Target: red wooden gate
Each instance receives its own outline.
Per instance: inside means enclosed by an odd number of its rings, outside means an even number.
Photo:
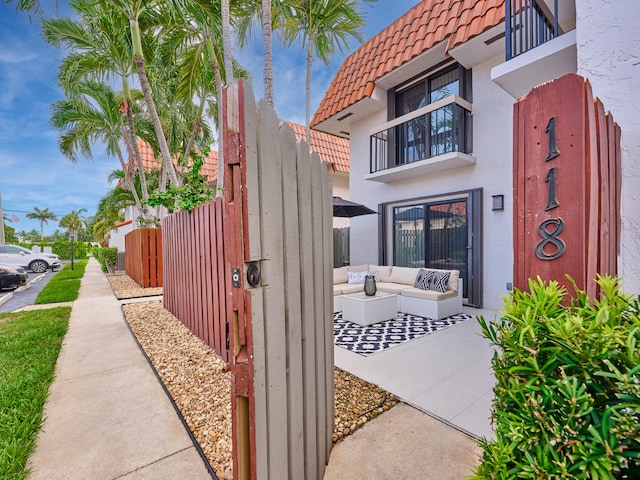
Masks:
[[[514,109],[514,286],[526,290],[528,279],[539,276],[545,280],[556,280],[567,287],[570,293],[574,290],[564,275],[570,275],[592,298],[597,294],[596,273],[616,275],[620,230],[620,130],[599,100],[594,100],[589,81],[575,74],[570,74],[536,88],[516,103]]]
[[[162,242],[162,233],[160,229],[154,228],[141,228],[129,232],[125,237],[125,270],[128,276],[141,286],[145,288],[163,286]]]

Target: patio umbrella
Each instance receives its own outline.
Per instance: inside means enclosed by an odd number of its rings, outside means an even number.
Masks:
[[[333,216],[336,217],[349,217],[347,218],[363,215],[372,214],[376,214],[377,212],[361,204],[342,199],[343,198],[334,196],[333,199]]]

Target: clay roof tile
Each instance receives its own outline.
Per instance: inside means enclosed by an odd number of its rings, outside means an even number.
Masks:
[[[346,58],[331,83],[313,118],[312,127],[372,94],[373,88],[364,86],[375,81],[444,40],[448,38],[447,51],[504,21],[504,0],[423,0],[391,24]]]

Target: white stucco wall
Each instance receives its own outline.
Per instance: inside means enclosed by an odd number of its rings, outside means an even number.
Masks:
[[[640,291],[640,113],[640,103],[638,96],[640,89],[640,29],[638,23],[640,19],[640,4],[635,0],[618,0],[614,2],[604,2],[600,0],[576,0],[578,74],[588,78],[592,85],[594,94],[602,100],[605,108],[611,112],[622,131],[622,203],[621,207],[622,225],[621,254],[619,258],[619,274],[622,278],[624,291],[637,295]]]
[[[502,297],[507,293],[506,284],[513,279],[513,256],[512,161],[512,134],[513,98],[490,80],[490,69],[503,58],[497,57],[473,68],[473,153],[476,158],[476,165],[387,183],[370,181],[363,179],[369,172],[369,137],[371,130],[387,121],[385,109],[361,122],[351,124],[351,160],[350,191],[351,199],[375,209],[379,203],[481,188],[483,192],[483,307],[495,309],[503,308]],[[378,263],[378,218],[371,215],[351,219],[351,264]],[[505,211],[492,212],[491,196],[503,193],[505,200]]]
[[[133,224],[131,223],[110,231],[110,235],[109,242],[109,247],[117,247],[119,252],[125,252],[125,235],[133,230]]]
[[[335,172],[329,171],[329,178],[333,186],[333,196],[338,196],[344,199],[349,199],[350,195],[349,186],[349,175],[341,172]],[[349,227],[350,223],[349,218],[335,217],[333,219],[333,228],[342,228]]]

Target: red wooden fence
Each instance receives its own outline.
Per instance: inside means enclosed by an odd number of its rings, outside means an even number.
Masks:
[[[125,270],[128,276],[141,286],[145,288],[163,286],[162,242],[162,233],[160,229],[152,228],[141,228],[129,232],[125,237]]]
[[[164,307],[175,315],[195,334],[216,351],[225,361],[229,362],[229,353],[227,347],[226,289],[225,278],[225,236],[216,232],[222,232],[224,213],[222,198],[197,208],[190,212],[177,212],[163,219],[164,252],[165,270],[172,273],[164,278]]]
[[[620,215],[620,129],[609,114],[605,114],[602,102],[594,99],[589,81],[575,74],[569,74],[534,89],[514,105],[514,285],[522,290],[528,288],[527,279],[539,276],[545,280],[556,280],[572,293],[574,289],[564,276],[569,274],[581,289],[593,298],[599,291],[594,281],[597,274],[616,274],[619,249]]]

